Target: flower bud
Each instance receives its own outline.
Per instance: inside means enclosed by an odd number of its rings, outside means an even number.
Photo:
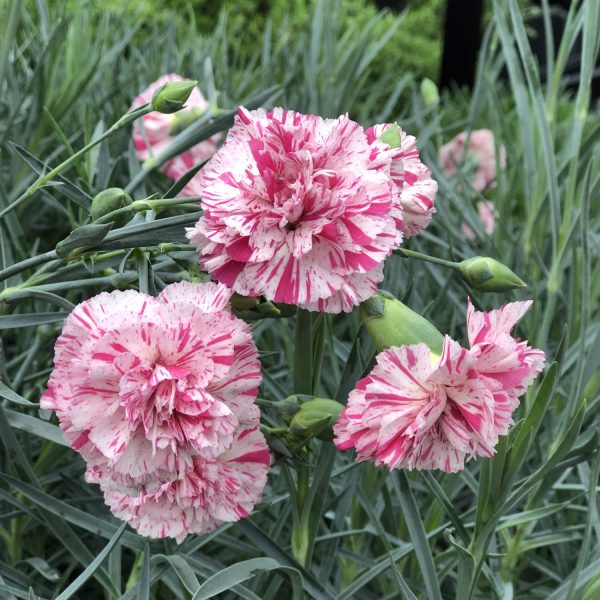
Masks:
[[[506,292],[517,288],[526,287],[527,284],[520,279],[513,271],[501,263],[490,257],[477,256],[463,261],[459,265],[459,271],[464,281],[473,288],[481,291],[492,292]]]
[[[92,219],[95,221],[114,211],[128,207],[132,204],[132,199],[128,193],[123,189],[114,187],[106,189],[96,195],[92,201],[90,211]],[[115,227],[122,227],[131,219],[132,215],[126,213],[115,216],[113,221]]]
[[[92,224],[81,226],[70,233],[69,236],[57,244],[55,249],[58,257],[68,260],[74,260],[78,258],[88,250],[99,244],[106,236],[114,223],[106,224]]]
[[[425,106],[430,107],[436,106],[439,102],[439,94],[437,85],[431,80],[425,77],[421,82],[420,87],[420,93]]]
[[[277,408],[282,418],[285,422],[289,424],[294,416],[300,409],[300,404],[304,398],[304,395],[292,395],[276,403]],[[312,398],[312,396],[307,396],[307,398]]]
[[[378,351],[395,346],[425,343],[433,352],[441,353],[443,342],[443,336],[433,325],[387,292],[381,290],[376,294],[360,304],[360,316]]]
[[[329,441],[333,440],[333,433],[332,426],[337,420],[344,406],[338,402],[330,399],[314,398],[314,399],[303,402],[298,410],[292,418],[289,429],[291,435],[298,439],[305,439],[313,437],[317,437],[322,440]]]
[[[231,306],[234,310],[242,311],[245,310],[249,310],[257,306],[260,302],[260,298],[256,297],[249,297],[241,295],[236,292],[231,296],[230,302]]]
[[[171,114],[183,108],[190,95],[198,81],[173,81],[167,83],[158,89],[152,98],[151,105],[154,110],[166,114]]]

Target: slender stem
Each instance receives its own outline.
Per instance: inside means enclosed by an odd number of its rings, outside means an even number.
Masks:
[[[312,369],[313,351],[312,328],[312,317],[311,313],[303,309],[299,309],[297,315],[295,337],[294,374],[294,393],[301,394],[313,394]]]
[[[313,394],[312,362],[313,358],[312,314],[300,308],[297,313],[295,337],[294,372],[294,393],[301,394]],[[310,482],[310,467],[302,462],[297,468],[295,497],[296,505],[295,517],[292,529],[292,549],[294,557],[302,566],[306,566],[310,547],[308,523],[304,516],[311,508],[305,505],[308,494]]]
[[[33,194],[56,176],[74,163],[83,155],[106,139],[116,131],[128,125],[135,120],[153,110],[150,104],[147,104],[126,114],[116,122],[103,134],[85,146],[32,184],[15,200],[8,206],[0,212],[0,218],[15,208],[22,202]]]
[[[55,250],[54,250],[32,257],[14,264],[0,271],[0,282],[1,282],[9,278],[26,270],[51,261],[57,259],[58,257]]]
[[[397,248],[399,249],[394,250],[394,254],[401,256],[405,258],[412,258],[441,265],[450,268],[455,269],[459,269],[460,263],[449,261],[436,257],[431,256],[418,252],[402,248]]]

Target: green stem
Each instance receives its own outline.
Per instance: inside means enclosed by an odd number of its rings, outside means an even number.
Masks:
[[[32,257],[14,264],[0,271],[0,282],[4,281],[9,278],[26,270],[51,261],[57,259],[58,257],[55,250],[54,250]]]
[[[297,315],[295,337],[294,374],[294,387],[293,392],[297,394],[313,394],[312,370],[313,350],[312,327],[312,316],[310,312],[303,309],[299,309]]]
[[[312,366],[313,356],[312,314],[300,308],[297,313],[295,337],[294,372],[294,393],[301,394],[313,394]],[[302,462],[297,468],[295,499],[296,505],[295,517],[292,529],[292,552],[297,561],[304,567],[307,563],[310,546],[308,523],[304,516],[311,508],[305,505],[308,496],[310,481],[310,467]]]
[[[116,122],[102,135],[82,148],[70,157],[29,186],[25,192],[4,209],[0,213],[0,218],[15,208],[22,202],[33,194],[56,176],[74,163],[83,155],[106,139],[116,131],[128,125],[138,118],[147,114],[153,110],[150,104],[146,104],[126,114]]]
[[[427,255],[419,252],[406,249],[402,248],[399,248],[393,251],[394,254],[406,258],[412,258],[444,266],[450,268],[458,270],[460,267],[460,263],[449,261],[439,258]]]

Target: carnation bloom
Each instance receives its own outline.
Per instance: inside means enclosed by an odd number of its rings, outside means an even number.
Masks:
[[[105,292],[78,305],[67,319],[55,348],[55,366],[40,406],[56,411],[66,440],[87,462],[86,481],[99,484],[112,511],[143,534],[153,537],[175,537],[179,542],[189,533],[206,533],[224,521],[234,521],[246,516],[262,495],[271,456],[259,428],[259,411],[254,402],[260,380],[260,365],[249,327],[228,310],[229,290],[221,284],[180,282],[169,286],[156,298],[134,291]]]
[[[209,107],[209,103],[196,86],[191,93],[184,109],[173,114],[165,114],[154,111],[142,116],[143,128],[139,123],[140,119],[133,125],[133,138],[136,154],[140,161],[144,161],[157,155],[164,150],[179,131],[190,123]],[[217,135],[199,143],[188,150],[165,162],[159,169],[172,179],[177,180],[190,169],[216,153],[219,136]],[[189,81],[176,74],[168,74],[161,77],[134,99],[131,110],[150,102],[156,91],[165,84],[174,81]],[[181,195],[197,195],[195,186],[191,181]]]
[[[370,144],[362,127],[345,116],[330,120],[282,109],[249,111],[241,107],[224,145],[201,172],[200,185],[204,212],[196,226],[188,231],[188,238],[197,247],[200,264],[215,278],[245,296],[265,296],[268,300],[297,305],[307,309],[334,312],[346,311],[374,293],[383,276],[383,261],[401,241],[402,212],[398,187],[390,178],[392,159],[382,146]]]
[[[334,429],[338,449],[356,448],[358,461],[369,460],[381,467],[414,469],[441,469],[447,472],[456,472],[464,467],[465,458],[475,456],[493,456],[499,436],[507,433],[520,397],[544,367],[544,353],[511,336],[510,332],[530,305],[530,301],[511,303],[491,312],[477,312],[469,301],[467,316],[467,325],[470,349],[465,349],[446,335],[441,356],[434,355],[424,343],[386,349],[377,356],[377,364],[369,375],[359,381]]]
[[[474,170],[471,177],[471,186],[477,191],[481,192],[495,181],[497,171],[494,134],[490,129],[471,130],[470,135],[466,132],[459,133],[439,150],[439,158],[443,171],[448,178],[456,174],[459,165],[465,160],[474,162]],[[499,149],[500,168],[506,168],[506,149],[502,144]],[[468,138],[468,147],[465,147]]]
[[[412,237],[427,227],[435,211],[434,204],[438,188],[437,182],[432,178],[430,169],[421,162],[416,143],[416,138],[399,129],[400,141],[400,147],[392,148],[380,140],[381,136],[393,125],[386,123],[373,126],[365,132],[370,143],[382,145],[392,159],[391,170],[391,177],[400,189],[400,202],[403,213],[403,222],[401,229],[406,237]]]
[[[485,232],[490,235],[494,232],[497,214],[492,201],[479,201],[477,204],[478,215]],[[463,232],[468,239],[472,241],[476,240],[476,235],[472,228],[468,224],[463,222],[462,227]]]

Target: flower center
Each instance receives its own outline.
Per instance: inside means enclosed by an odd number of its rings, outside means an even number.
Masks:
[[[199,450],[210,449],[220,452],[229,447],[238,423],[237,418],[226,405],[197,384],[195,376],[187,369],[175,366],[137,364],[123,375],[120,381],[120,402],[132,427],[142,427],[146,438],[152,443],[153,450],[169,447],[175,452],[179,447],[191,445]]]

